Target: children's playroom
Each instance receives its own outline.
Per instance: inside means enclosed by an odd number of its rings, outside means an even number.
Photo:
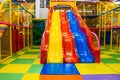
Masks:
[[[0,0],[0,80],[120,80],[120,0]]]

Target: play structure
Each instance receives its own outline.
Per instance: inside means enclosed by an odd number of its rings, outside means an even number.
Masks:
[[[63,1],[57,1],[51,0],[50,3],[50,7],[47,20],[46,25],[42,38],[40,48],[40,63],[44,64],[42,71],[40,73],[40,80],[47,80],[51,79],[58,80],[83,80],[81,75],[78,74],[80,74],[74,66],[73,67],[74,63],[100,63],[100,42],[96,34],[95,33],[90,31],[90,30],[84,21],[81,17],[77,12],[76,5],[76,1],[72,0],[68,1],[61,0]],[[93,35],[95,39],[96,39],[98,47],[95,46],[93,40]],[[70,64],[65,64],[65,63],[69,63]]]
[[[118,4],[115,4],[115,2],[84,2],[81,4],[77,5],[78,9],[77,12],[81,14],[82,17],[86,22],[89,26],[91,31],[95,32],[98,36],[100,40],[101,46],[107,47],[111,49],[114,47],[118,48],[119,46],[120,41],[119,43],[120,26],[120,22],[119,18],[120,16],[119,12],[120,14],[119,10],[120,8]]]
[[[99,8],[98,13],[101,15],[98,17],[99,21],[100,25],[99,23],[100,26],[97,28],[101,28],[99,30],[99,37],[104,44],[102,45],[105,46],[110,45],[110,49],[112,49],[114,45],[116,46],[120,46],[118,45],[119,41],[119,40],[118,36],[120,35],[120,18],[119,20],[120,15],[118,10],[120,9],[119,5],[118,5],[113,2],[110,3],[106,2],[107,3],[101,2],[99,7],[100,9]],[[111,6],[112,5],[114,6]]]
[[[81,17],[77,12],[75,4],[75,2],[74,0],[72,1],[64,1],[59,3],[59,1],[51,1],[51,7],[49,11],[48,16],[46,27],[42,37],[41,47],[40,52],[40,62],[44,64],[45,63],[81,63],[99,63],[100,61],[100,45],[99,40],[96,34],[95,33],[90,31],[90,30],[85,23]],[[98,47],[95,46],[93,40],[92,41],[92,37],[93,35],[96,39],[98,46]],[[59,5],[60,7],[56,9],[56,6]],[[62,7],[66,7],[64,9]],[[65,10],[63,12],[62,9]]]
[[[32,17],[33,17],[32,13],[34,13],[34,6],[29,7],[29,11],[27,8],[27,10],[21,5],[15,1],[9,0],[2,0],[2,2],[0,4],[0,62],[1,62],[7,59],[17,52],[30,46],[31,44],[32,46]]]
[[[38,0],[28,0],[24,1],[18,0],[0,0],[0,80],[119,80],[120,78],[120,66],[119,68],[120,62],[120,6],[111,1],[112,2],[103,2],[96,0]]]

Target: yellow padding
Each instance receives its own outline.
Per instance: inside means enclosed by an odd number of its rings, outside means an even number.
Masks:
[[[7,28],[8,26],[4,24],[0,24],[0,27],[4,27]]]

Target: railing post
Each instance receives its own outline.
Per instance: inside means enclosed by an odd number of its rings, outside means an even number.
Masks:
[[[12,26],[10,25],[10,56],[12,56]],[[10,21],[9,19],[10,24],[13,24],[12,23],[12,0],[10,0],[10,7],[9,5],[10,11]]]
[[[35,0],[35,10],[36,18],[40,18],[40,0]]]

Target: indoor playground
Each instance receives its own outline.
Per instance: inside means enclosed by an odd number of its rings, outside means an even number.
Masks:
[[[120,80],[120,0],[0,0],[0,80]]]

